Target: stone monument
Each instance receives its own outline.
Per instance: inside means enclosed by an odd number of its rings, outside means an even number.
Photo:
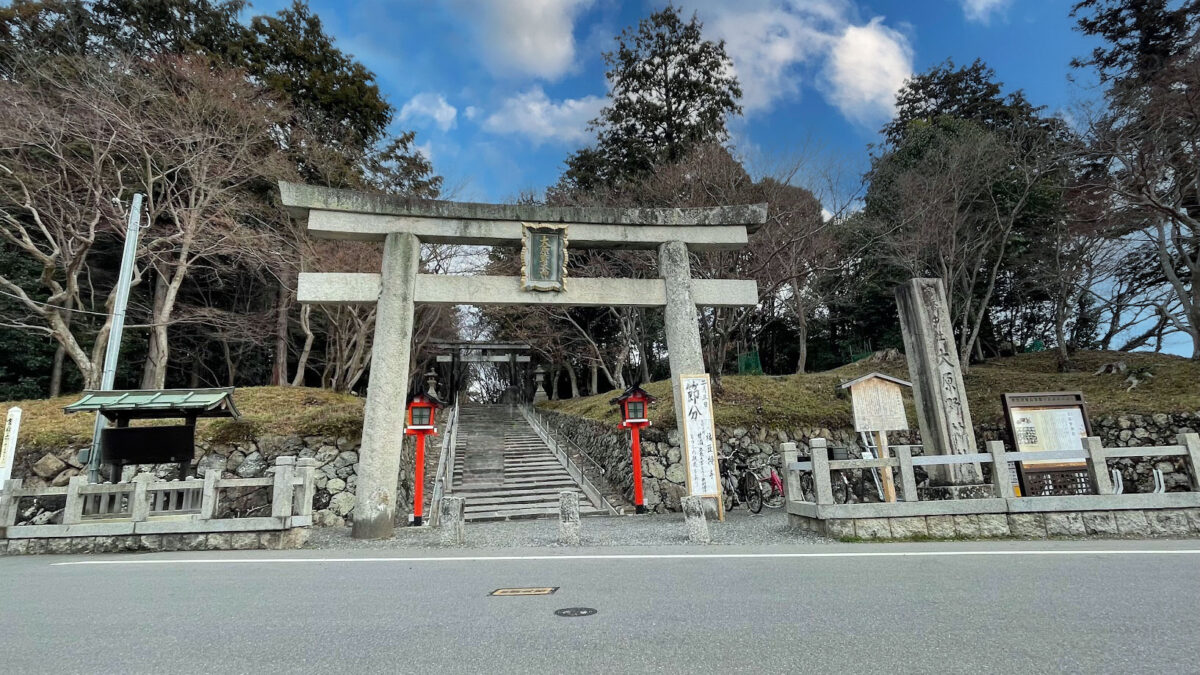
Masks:
[[[926,453],[952,455],[975,454],[977,449],[967,397],[942,280],[934,278],[913,278],[898,287],[895,292],[922,440]],[[958,485],[979,484],[982,478],[978,462],[930,467],[931,482]]]

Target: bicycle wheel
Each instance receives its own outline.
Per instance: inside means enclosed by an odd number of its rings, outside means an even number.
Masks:
[[[837,479],[832,481],[832,490],[834,502],[840,504],[844,504],[848,503],[850,492],[849,485],[840,477]]]
[[[733,487],[727,484],[722,486],[722,496],[724,511],[729,512],[734,507],[735,491]]]
[[[756,477],[748,473],[743,477],[743,491],[745,495],[747,506],[751,512],[757,514],[761,512],[763,507],[763,496]]]
[[[799,482],[802,500],[808,502],[815,502],[815,490],[812,476],[808,473],[805,473],[800,476]]]

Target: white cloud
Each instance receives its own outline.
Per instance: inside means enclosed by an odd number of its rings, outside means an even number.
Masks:
[[[432,163],[433,161],[433,154],[431,141],[426,141],[425,143],[415,146],[415,150],[424,157],[426,161]]]
[[[1010,0],[960,0],[964,12],[965,18],[969,21],[987,24],[989,22],[992,15],[1001,11],[1010,3]]]
[[[483,124],[485,130],[500,134],[519,134],[527,137],[535,143],[556,142],[575,145],[585,143],[589,138],[587,127],[589,121],[596,117],[605,100],[596,96],[588,96],[577,99],[566,99],[560,102],[552,102],[540,86],[535,86],[504,101],[496,112],[487,117]]]
[[[457,114],[456,108],[448,104],[442,94],[426,93],[419,93],[402,106],[398,119],[403,122],[422,117],[432,119],[440,130],[446,131],[454,127]]]
[[[553,80],[567,73],[574,65],[576,48],[573,31],[576,18],[594,0],[454,0],[461,18],[472,26],[477,35],[483,63],[494,74],[502,76],[531,76]]]
[[[742,105],[747,114],[768,110],[780,101],[799,95],[804,86],[817,83],[817,74],[823,75],[821,92],[849,118],[862,124],[875,124],[877,113],[890,112],[890,99],[911,71],[912,53],[906,36],[884,25],[881,16],[864,23],[853,0],[741,0],[736,3],[725,0],[685,0],[686,11],[695,10],[704,24],[706,37],[724,40],[743,91]],[[888,60],[875,64],[855,61],[853,50],[867,46]],[[867,78],[865,83],[842,81],[851,74]]]
[[[894,112],[895,94],[912,72],[913,52],[905,36],[882,24],[882,18],[876,18],[864,26],[849,26],[837,41],[829,58],[825,74],[829,87],[828,97],[848,119],[864,124],[870,124],[890,117]]]
[[[477,107],[473,106],[467,106],[463,112],[465,117],[470,120],[474,120],[478,115],[481,111]]]

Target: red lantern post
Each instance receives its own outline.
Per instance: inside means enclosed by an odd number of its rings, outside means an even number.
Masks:
[[[430,434],[436,435],[436,429],[434,425],[435,412],[440,403],[436,398],[428,394],[415,394],[409,400],[407,413],[408,423],[404,433],[415,436],[415,474],[413,520],[413,526],[421,526],[423,519],[423,489],[425,458],[425,437]]]
[[[649,406],[655,399],[639,387],[633,386],[626,390],[623,394],[612,401],[619,406],[622,417],[621,427],[630,429],[631,435],[632,465],[635,511],[639,514],[647,512],[644,502],[640,439],[640,429],[651,425],[647,412]]]

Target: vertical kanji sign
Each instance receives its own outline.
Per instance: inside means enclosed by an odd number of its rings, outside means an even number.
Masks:
[[[709,375],[705,374],[693,375],[680,375],[680,383],[684,413],[680,426],[687,470],[687,484],[689,496],[716,497],[719,509],[721,504],[720,494],[721,490],[718,461],[718,444],[716,440]]]

